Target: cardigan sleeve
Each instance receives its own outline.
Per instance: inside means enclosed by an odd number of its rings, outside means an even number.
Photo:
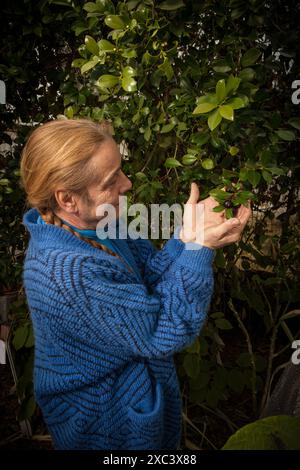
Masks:
[[[76,336],[80,335],[80,340],[90,343],[94,342],[96,347],[100,344],[106,344],[111,349],[122,353],[124,357],[155,358],[165,357],[180,351],[192,343],[199,333],[206,319],[214,284],[212,265],[214,253],[211,249],[204,247],[196,251],[183,250],[151,292],[144,285],[130,282],[127,276],[111,276],[110,272],[102,268],[100,264],[85,258],[76,269],[78,275],[67,273],[71,280],[72,289],[77,293],[74,309],[84,309],[84,321],[74,319],[62,314],[51,317],[52,329],[60,342],[64,342],[64,337],[72,335],[72,327]],[[66,279],[66,272],[62,275]]]
[[[140,270],[143,274],[144,280],[148,287],[154,287],[162,277],[164,273],[168,270],[175,259],[181,254],[184,249],[184,243],[179,238],[179,234],[180,226],[175,230],[175,234],[166,242],[161,250],[156,249],[152,242],[147,239],[138,239],[134,240],[129,238],[127,241],[130,249]]]

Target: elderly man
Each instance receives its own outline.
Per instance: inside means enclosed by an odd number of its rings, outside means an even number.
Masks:
[[[49,122],[33,130],[23,150],[21,165],[21,177],[30,210],[25,213],[23,221],[30,234],[24,269],[24,285],[34,329],[35,346],[34,382],[36,399],[41,409],[56,449],[177,449],[180,444],[182,403],[173,355],[191,344],[199,334],[206,318],[213,289],[213,262],[215,249],[238,241],[252,211],[244,206],[240,208],[236,218],[226,221],[223,214],[212,212],[213,202],[211,197],[198,204],[199,192],[197,185],[193,183],[178,238],[173,236],[161,250],[155,250],[150,241],[141,239],[98,239],[96,229],[99,219],[96,208],[104,204],[112,204],[119,218],[119,198],[132,188],[131,182],[121,169],[121,157],[117,144],[102,126],[87,120],[62,120]],[[200,228],[195,214],[201,203],[204,208],[204,221]],[[196,239],[200,229],[203,235],[201,245]],[[191,243],[199,249],[187,249]]]

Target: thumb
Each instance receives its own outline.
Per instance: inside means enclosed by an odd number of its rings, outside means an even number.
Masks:
[[[199,189],[197,184],[193,182],[191,185],[191,190],[189,198],[187,202],[188,203],[193,204],[197,204],[200,194]]]

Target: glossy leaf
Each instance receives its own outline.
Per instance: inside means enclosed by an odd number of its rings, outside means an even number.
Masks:
[[[132,67],[128,66],[124,68],[122,72],[124,78],[125,77],[132,77],[137,75],[137,73],[135,69]]]
[[[214,109],[215,109],[217,105],[216,104],[208,103],[199,103],[195,109],[194,108],[193,114],[203,114],[209,112]]]
[[[209,129],[212,131],[220,124],[222,120],[222,116],[220,115],[219,108],[218,108],[209,115],[208,122]]]
[[[203,160],[202,160],[201,164],[204,169],[209,170],[213,169],[215,165],[214,166],[214,161],[212,159],[208,158],[207,158]]]
[[[223,105],[219,107],[219,111],[221,116],[226,119],[229,120],[233,121],[234,119],[234,112],[232,107],[228,105]]]
[[[191,154],[187,154],[182,157],[182,163],[185,165],[190,165],[196,162],[197,160],[197,156]]]
[[[99,52],[99,47],[95,39],[90,36],[86,36],[85,39],[85,45],[88,51],[92,53],[93,55],[97,56]]]
[[[181,0],[166,0],[156,6],[162,10],[173,11],[185,6],[184,2]]]
[[[291,141],[295,140],[295,135],[293,131],[283,130],[280,130],[276,131],[276,133],[281,139],[287,141]]]
[[[256,187],[258,184],[261,178],[261,174],[256,171],[252,170],[248,170],[248,172],[247,176],[248,180],[252,185],[254,187]]]
[[[238,88],[240,84],[241,80],[239,77],[235,77],[232,75],[231,74],[226,82],[226,96],[230,93],[236,91]]]
[[[216,90],[216,95],[218,102],[219,103],[224,100],[225,96],[226,98],[226,92],[225,81],[224,79],[217,81]]]
[[[100,88],[110,88],[114,86],[119,83],[119,77],[118,77],[111,75],[103,75],[98,79],[97,84]]]
[[[240,72],[239,77],[243,81],[252,81],[254,79],[255,75],[255,71],[251,68],[245,68]]]
[[[97,1],[96,3],[92,2],[88,2],[84,4],[82,8],[88,12],[89,13],[95,13],[95,12],[99,13],[103,13],[105,10],[105,2],[101,2]]]
[[[100,60],[99,57],[94,57],[93,59],[85,63],[81,68],[81,72],[82,74],[88,71],[93,68],[98,64]]]
[[[239,97],[235,97],[231,99],[227,101],[226,100],[226,105],[230,105],[233,110],[235,109],[239,109],[245,107],[244,101],[240,98]]]
[[[180,166],[182,166],[182,164],[177,160],[173,158],[168,158],[165,162],[165,166],[168,168],[172,168]]]
[[[239,151],[239,148],[235,146],[231,146],[229,149],[229,153],[233,156],[237,155]]]
[[[298,130],[300,130],[300,118],[294,117],[296,118],[292,118],[288,120],[288,122],[290,125]]]
[[[161,130],[160,132],[163,133],[167,133],[171,131],[175,126],[175,123],[170,123],[165,125],[164,125]]]
[[[300,450],[300,442],[299,438],[300,432],[300,418],[298,417],[280,415],[278,416],[272,416],[261,419],[247,425],[241,428],[234,434],[230,437],[222,449],[225,450],[280,450],[284,449],[289,450]]]
[[[98,43],[99,50],[102,51],[107,52],[111,52],[116,50],[116,46],[109,41],[104,39],[101,39]]]
[[[112,29],[116,30],[119,29],[124,29],[125,25],[125,24],[121,17],[116,15],[107,15],[105,19],[105,24]]]
[[[133,92],[137,90],[137,83],[135,79],[132,76],[128,75],[124,75],[122,79],[122,87],[125,91],[129,92]]]
[[[258,49],[254,48],[253,48],[249,50],[242,56],[241,63],[242,67],[248,67],[255,64],[260,56],[261,54],[261,53]]]

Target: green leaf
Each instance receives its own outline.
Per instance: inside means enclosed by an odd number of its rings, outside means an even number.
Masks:
[[[34,397],[31,395],[22,402],[19,412],[18,416],[18,420],[21,421],[28,419],[32,417],[36,409],[36,403]]]
[[[190,165],[194,163],[196,160],[197,162],[197,157],[195,155],[187,154],[182,157],[182,163],[185,165]]]
[[[226,96],[231,92],[237,90],[241,81],[241,79],[232,75],[230,75],[226,83]]]
[[[151,128],[149,127],[147,127],[144,133],[144,139],[148,142],[150,140],[152,132],[151,133]]]
[[[130,11],[136,8],[136,7],[140,2],[140,0],[131,0],[127,2],[127,7],[129,12]]]
[[[197,146],[201,146],[208,142],[209,138],[210,138],[210,134],[206,133],[208,134],[200,133],[201,132],[194,134],[193,134],[191,139],[191,143],[192,142],[197,144]]]
[[[231,146],[229,149],[229,153],[233,156],[237,155],[239,152],[239,148],[235,146]]]
[[[218,213],[224,211],[225,208],[221,205],[217,206],[212,209],[214,211],[212,212],[216,212]]]
[[[133,58],[137,57],[137,55],[136,50],[128,48],[126,49],[122,52],[121,56],[125,58]]]
[[[167,158],[167,160],[165,162],[165,166],[168,168],[172,168],[180,166],[182,166],[182,165],[179,161],[174,158]]]
[[[93,59],[85,63],[81,68],[81,72],[82,74],[93,68],[98,64],[100,60],[99,57],[94,57]]]
[[[29,332],[28,326],[22,326],[18,328],[17,328],[14,335],[12,343],[15,349],[18,350],[22,348],[25,345]]]
[[[239,175],[239,179],[242,181],[247,181],[248,177],[248,170],[245,168],[241,168]]]
[[[226,73],[230,71],[231,69],[231,67],[226,65],[222,65],[218,66],[214,66],[213,69],[215,71],[218,73]]]
[[[137,75],[137,74],[136,70],[133,67],[127,66],[122,70],[122,73],[123,77],[132,77]]]
[[[246,68],[242,70],[239,75],[239,78],[244,81],[252,81],[254,79],[255,75],[255,71],[251,68]]]
[[[89,13],[102,13],[105,11],[106,5],[105,7],[105,2],[101,2],[101,4],[99,1],[95,3],[93,2],[88,2],[83,5],[83,9]]]
[[[237,8],[234,8],[231,12],[231,17],[234,21],[235,20],[239,18],[245,13],[246,9],[246,7],[242,5]]]
[[[208,118],[208,125],[210,130],[212,131],[220,124],[222,120],[222,116],[220,114],[219,109],[217,109],[211,113]]]
[[[159,70],[162,70],[169,81],[172,77],[173,77],[174,73],[170,60],[167,58],[166,57],[163,63],[164,64],[159,65]]]
[[[119,77],[111,75],[102,75],[98,80],[96,83],[100,88],[111,88],[119,83]]]
[[[254,194],[250,191],[242,191],[238,194],[240,195],[246,199],[247,200],[254,197]]]
[[[110,52],[116,50],[116,46],[109,41],[104,39],[101,39],[98,43],[99,50],[106,52]]]
[[[268,171],[264,170],[262,171],[262,175],[264,179],[267,183],[271,183],[273,178],[272,177],[272,176]]]
[[[227,219],[232,218],[233,216],[233,209],[231,208],[226,208],[225,211],[225,215]]]
[[[223,139],[221,139],[213,135],[211,135],[211,144],[214,148],[218,149],[223,147],[224,143]]]
[[[238,97],[236,97],[231,99],[227,101],[226,100],[226,105],[228,105],[232,107],[232,109],[239,109],[245,107],[244,101],[240,98]]]
[[[193,378],[197,376],[199,372],[199,355],[189,353],[185,355],[183,362],[183,366],[188,376]]]
[[[121,17],[116,15],[107,15],[105,19],[105,24],[112,29],[116,30],[117,29],[123,29],[125,28],[125,24]]]
[[[254,170],[248,170],[247,178],[250,183],[251,183],[253,187],[256,187],[258,184],[261,178],[261,177],[260,173],[259,173]]]
[[[278,416],[273,416],[261,419],[247,425],[238,430],[235,434],[230,437],[222,449],[227,450],[300,450],[300,442],[299,438],[300,432],[300,418],[298,417],[280,415]]]
[[[221,116],[228,120],[234,121],[234,112],[231,106],[227,105],[223,105],[219,107],[219,111]]]
[[[34,346],[34,338],[33,329],[31,326],[29,329],[29,333],[26,341],[24,345],[26,348],[30,348]]]
[[[216,90],[216,95],[218,102],[219,103],[223,101],[226,96],[226,92],[225,81],[224,79],[217,81]]]
[[[300,130],[300,118],[294,117],[296,118],[292,118],[288,120],[288,123],[293,127],[299,130]]]
[[[85,43],[86,49],[94,55],[97,56],[99,53],[99,47],[97,43],[92,37],[87,35],[86,37],[85,35]]]
[[[203,114],[209,112],[217,107],[217,105],[216,104],[208,103],[200,103],[202,104],[198,104],[196,108],[194,109],[193,114]]]
[[[272,174],[278,175],[282,175],[286,174],[286,172],[287,170],[282,168],[274,167],[270,167],[269,170]]]
[[[295,140],[295,135],[293,131],[283,130],[280,130],[276,131],[276,133],[281,139],[287,141],[291,141]]]
[[[207,170],[209,170],[213,169],[215,165],[213,160],[209,158],[204,159],[201,163],[202,167]]]
[[[219,318],[215,320],[215,323],[216,327],[222,330],[228,330],[233,328],[233,327],[229,321],[224,318]]]
[[[220,199],[221,201],[225,201],[228,197],[228,193],[225,192],[227,191],[216,189],[214,189],[209,192],[210,196],[216,199],[216,200]]]
[[[78,59],[74,59],[71,64],[71,67],[76,67],[80,68],[86,63],[86,59],[80,58]]]
[[[258,58],[260,57],[261,53],[258,49],[254,48],[253,48],[249,50],[242,56],[241,63],[242,67],[248,67],[256,63]]]
[[[122,79],[122,87],[125,91],[129,92],[133,92],[137,90],[137,83],[135,79],[132,76],[128,75],[124,75]]]
[[[178,9],[185,6],[184,2],[181,0],[166,0],[164,1],[158,5],[157,6],[158,9],[170,11]]]
[[[171,131],[175,126],[175,123],[171,123],[164,125],[161,130],[160,133],[167,133]]]
[[[217,98],[215,94],[207,94],[197,98],[196,101],[197,105],[203,103],[209,103],[217,105],[218,103],[218,102]]]

